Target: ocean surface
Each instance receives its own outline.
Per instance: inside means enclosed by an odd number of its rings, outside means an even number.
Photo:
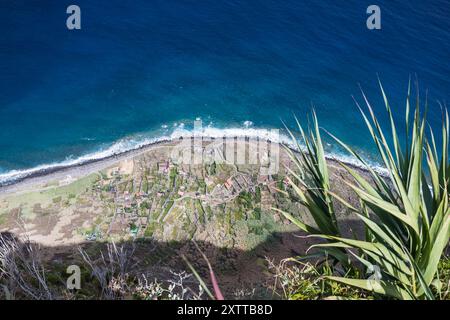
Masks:
[[[321,125],[376,162],[374,151],[363,123],[351,96],[360,99],[359,83],[371,100],[382,122],[388,124],[377,82],[377,73],[382,80],[397,118],[402,121],[409,76],[418,80],[423,98],[426,91],[430,102],[428,120],[433,128],[439,129],[441,111],[436,101],[450,101],[450,0],[412,1],[375,1],[381,8],[381,30],[367,30],[366,25],[366,9],[372,2],[357,0],[336,1],[300,0],[250,0],[246,1],[176,0],[95,0],[1,0],[0,5],[0,182],[17,177],[36,168],[44,168],[60,163],[71,164],[116,153],[153,141],[191,130],[195,119],[200,118],[210,134],[264,134],[264,129],[282,128],[282,120],[293,126],[293,113],[305,123],[313,105],[317,112]],[[66,25],[66,9],[71,3],[81,7],[81,30],[67,30]],[[340,151],[328,139],[327,152],[340,156]]]

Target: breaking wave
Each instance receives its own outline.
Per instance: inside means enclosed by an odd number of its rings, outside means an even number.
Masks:
[[[114,143],[107,147],[91,153],[75,158],[68,158],[64,161],[53,163],[40,165],[32,168],[20,170],[12,170],[4,172],[0,172],[0,186],[9,185],[29,177],[44,175],[48,173],[105,159],[149,146],[157,143],[166,142],[182,138],[189,137],[223,138],[230,137],[247,137],[251,139],[260,139],[278,143],[282,143],[294,149],[297,149],[295,143],[286,135],[277,129],[250,128],[249,121],[241,128],[218,128],[210,126],[195,130],[186,129],[184,123],[178,123],[174,125],[175,129],[169,134],[163,135],[156,137],[136,137],[124,138]],[[352,156],[338,153],[328,153],[327,157],[331,159],[336,159],[349,164],[359,167],[364,167],[362,163]],[[380,173],[386,173],[385,169],[377,164],[373,162],[369,164]]]

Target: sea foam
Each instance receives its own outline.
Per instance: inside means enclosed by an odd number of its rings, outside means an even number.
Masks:
[[[247,126],[244,128],[220,128],[209,126],[203,128],[191,130],[185,128],[184,123],[179,122],[173,125],[175,128],[170,135],[163,135],[156,137],[140,137],[124,138],[114,143],[107,147],[85,155],[75,158],[68,158],[64,161],[53,163],[40,165],[33,168],[18,170],[13,170],[0,173],[0,185],[8,185],[32,176],[41,175],[51,172],[100,160],[119,155],[161,142],[175,140],[188,137],[222,138],[233,137],[247,137],[251,139],[257,139],[270,141],[276,143],[281,143],[297,151],[297,144],[289,137],[277,129],[251,128]],[[334,153],[327,153],[327,158],[338,160],[359,167],[363,168],[364,166],[359,160],[350,155]],[[382,174],[386,174],[386,170],[375,162],[369,162],[370,166]]]

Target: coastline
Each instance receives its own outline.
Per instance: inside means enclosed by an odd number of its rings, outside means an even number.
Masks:
[[[120,161],[126,160],[150,151],[155,148],[162,147],[170,147],[179,141],[195,137],[213,140],[220,138],[216,136],[206,135],[196,135],[195,133],[190,135],[156,139],[150,142],[139,144],[137,147],[122,151],[103,157],[88,159],[79,163],[67,164],[62,163],[53,165],[45,166],[41,169],[34,169],[24,170],[24,172],[30,171],[30,173],[24,173],[18,177],[4,182],[0,182],[0,195],[9,194],[24,191],[36,185],[48,183],[55,180],[61,180],[67,177],[76,180],[109,167]],[[255,142],[259,140],[267,141],[285,146],[298,153],[298,151],[293,144],[283,140],[275,141],[266,137],[253,136],[234,136],[237,138]],[[364,166],[348,159],[342,159],[334,155],[327,154],[326,159],[331,163],[337,165],[342,162],[353,168],[365,171],[367,170]],[[382,168],[374,168],[383,174]]]
[[[27,175],[4,184],[0,184],[0,195],[14,193],[33,186],[34,185],[47,183],[54,180],[58,180],[70,176],[75,179],[79,179],[93,173],[97,172],[115,164],[116,163],[134,157],[151,150],[156,147],[164,145],[168,146],[175,141],[173,140],[168,139],[157,141],[115,154],[102,158],[86,160],[85,162],[78,163],[70,165],[56,165],[47,169],[37,170]]]

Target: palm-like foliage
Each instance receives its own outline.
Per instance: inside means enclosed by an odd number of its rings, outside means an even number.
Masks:
[[[370,173],[372,181],[368,181],[356,171],[342,163],[342,166],[355,178],[353,182],[345,181],[361,201],[362,209],[358,209],[335,195],[337,199],[343,203],[361,219],[368,232],[365,240],[349,239],[324,233],[311,232],[317,236],[328,240],[327,243],[314,245],[319,248],[337,248],[344,249],[369,268],[376,264],[381,270],[381,279],[374,280],[364,279],[351,279],[339,277],[328,277],[330,279],[389,296],[402,299],[433,298],[431,287],[436,278],[437,266],[444,250],[448,243],[450,234],[449,179],[448,145],[449,131],[449,116],[446,110],[443,118],[441,155],[439,155],[432,131],[427,134],[425,117],[421,115],[419,107],[420,102],[417,96],[415,110],[412,125],[409,120],[410,100],[410,89],[406,103],[406,137],[404,143],[400,143],[391,109],[383,88],[380,82],[381,91],[390,121],[390,138],[384,133],[367,98],[363,93],[364,100],[368,113],[359,108],[388,174],[387,178],[372,169],[359,155],[343,142],[333,136],[336,141],[365,165]],[[287,215],[293,222],[298,223],[291,215]],[[356,256],[354,248],[362,254]]]
[[[330,193],[330,180],[316,114],[313,111],[313,128],[309,128],[307,135],[297,119],[295,117],[301,136],[301,141],[297,140],[292,132],[286,127],[297,148],[301,150],[301,145],[304,145],[305,151],[299,156],[286,146],[285,149],[290,158],[295,165],[298,173],[292,170],[288,167],[286,168],[295,180],[287,177],[289,183],[293,188],[300,199],[300,203],[307,207],[317,226],[312,226],[299,220],[276,208],[274,210],[281,212],[285,215],[289,215],[291,220],[295,221],[298,227],[309,233],[318,234],[324,234],[332,236],[339,236],[340,234],[334,209]]]
[[[277,208],[273,208],[273,210],[280,212],[295,224],[302,230],[313,235],[324,235],[337,237],[341,235],[337,221],[336,215],[331,196],[330,187],[330,179],[326,160],[318,123],[317,116],[313,110],[313,122],[306,133],[300,124],[297,118],[295,118],[301,136],[300,140],[296,138],[292,131],[285,126],[291,138],[295,143],[298,150],[304,146],[304,151],[299,155],[288,147],[284,146],[287,153],[293,163],[298,173],[286,166],[287,170],[293,178],[287,177],[289,183],[298,197],[301,204],[307,208],[316,225],[314,226],[295,218],[290,214]],[[315,256],[330,256],[343,265],[348,266],[349,260],[345,252],[342,248],[327,247],[319,248],[318,254],[309,255],[303,258]]]

